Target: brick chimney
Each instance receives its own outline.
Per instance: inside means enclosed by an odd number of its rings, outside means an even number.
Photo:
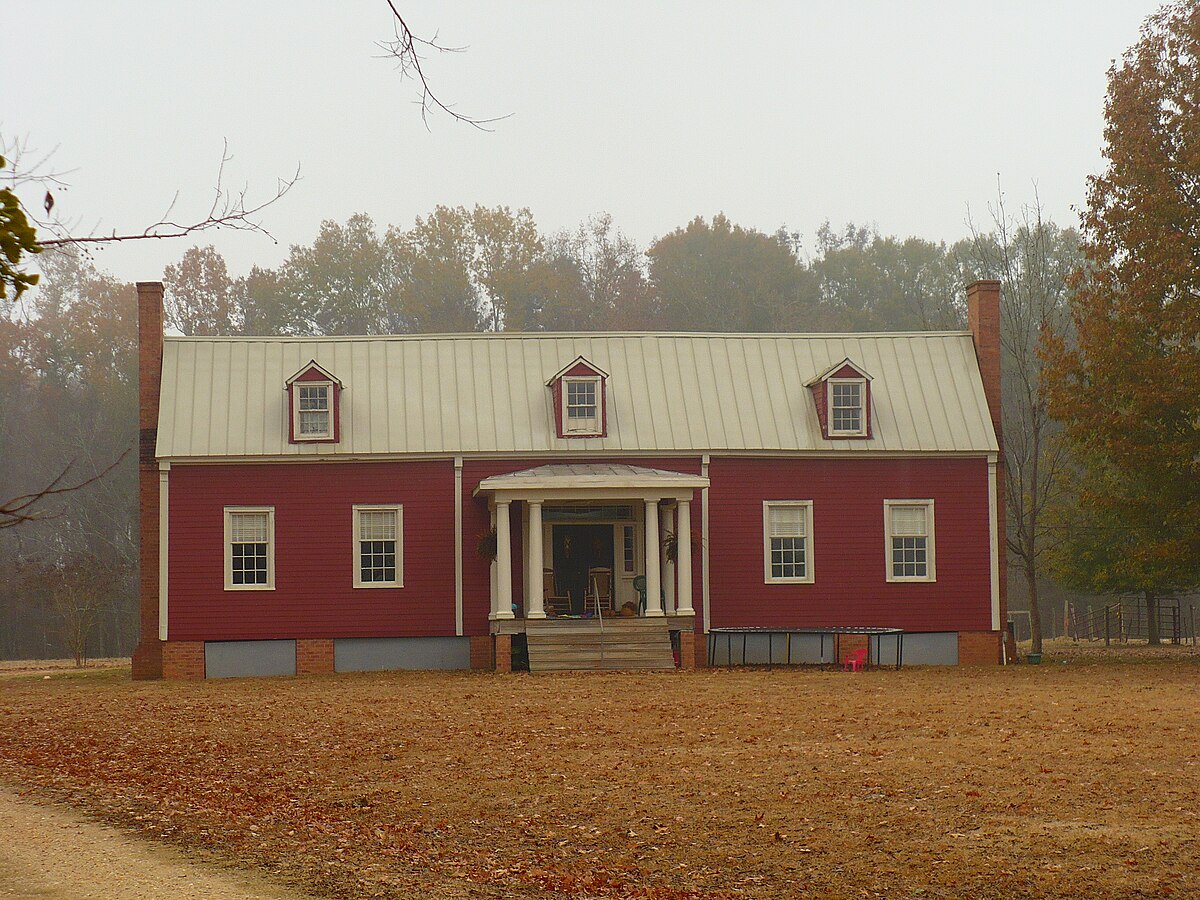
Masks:
[[[138,310],[139,454],[139,512],[140,540],[139,643],[133,654],[132,674],[135,679],[156,679],[162,677],[162,645],[159,639],[159,470],[155,459],[163,348],[163,286],[161,282],[137,282]]]
[[[1002,448],[1001,429],[1000,299],[1001,282],[993,280],[979,280],[967,286],[968,326],[972,335],[994,428]]]
[[[1006,634],[1007,608],[1006,498],[1006,479],[1002,425],[1001,360],[1000,326],[1001,320],[1001,282],[994,280],[979,280],[967,286],[968,327],[971,332],[991,417],[1000,450],[996,466],[997,492],[998,542],[1000,627]]]

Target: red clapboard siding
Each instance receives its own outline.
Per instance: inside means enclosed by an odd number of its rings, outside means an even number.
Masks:
[[[465,460],[463,470],[464,599],[464,633],[471,635],[487,634],[489,629],[488,616],[490,612],[490,563],[479,556],[476,550],[480,538],[491,528],[486,498],[471,496],[481,479],[548,464],[579,464],[596,463],[597,459],[575,458],[534,460]],[[700,474],[700,457],[680,458],[631,458],[617,459],[604,458],[603,463],[632,465],[690,474]],[[513,548],[513,597],[523,597],[523,546],[519,505],[513,505],[510,520]],[[698,490],[692,504],[693,538],[693,607],[700,610],[701,572],[701,557],[699,539],[701,516]]]
[[[453,635],[455,631],[454,586],[454,474],[451,460],[407,462],[172,466],[169,477],[169,639],[174,640],[212,640]],[[224,591],[224,506],[274,506],[276,547],[274,591]],[[403,588],[353,588],[352,504],[401,504],[403,508]]]
[[[782,459],[712,458],[710,468],[711,626],[892,626],[914,631],[990,631],[991,621],[987,461],[983,459]],[[883,499],[935,500],[936,583],[890,583],[886,582]],[[764,584],[763,500],[813,500],[814,584]]]

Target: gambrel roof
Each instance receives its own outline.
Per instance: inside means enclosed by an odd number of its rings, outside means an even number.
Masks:
[[[157,453],[160,458],[355,457],[489,453],[629,453],[847,451],[996,453],[997,446],[970,333],[767,335],[628,333],[428,335],[380,337],[165,338]],[[872,374],[873,435],[868,440],[823,439],[807,380],[847,358]],[[312,359],[344,384],[339,444],[288,444],[284,381]],[[580,356],[607,372],[607,437],[558,439],[548,380]]]

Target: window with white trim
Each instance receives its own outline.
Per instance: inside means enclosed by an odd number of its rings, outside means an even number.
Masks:
[[[332,405],[333,385],[328,382],[298,382],[293,385],[295,410],[294,435],[296,440],[319,440],[332,438]]]
[[[764,576],[767,583],[813,583],[812,530],[812,501],[765,501],[763,505],[764,511]]]
[[[402,587],[402,506],[355,505],[353,509],[354,587]]]
[[[838,435],[861,436],[866,434],[865,397],[865,378],[843,379],[831,378],[827,383],[828,390],[829,430],[830,435]]]
[[[884,500],[887,565],[887,581],[935,582],[934,505],[932,500]]]
[[[225,590],[274,590],[274,507],[226,507],[224,511],[225,525]]]
[[[568,434],[600,434],[601,378],[592,376],[580,377],[567,376],[562,379],[563,431]]]

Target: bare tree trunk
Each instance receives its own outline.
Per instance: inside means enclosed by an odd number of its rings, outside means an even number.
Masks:
[[[1031,638],[1031,653],[1042,653],[1042,631],[1037,581],[1036,566],[1029,562],[1023,561],[1022,568],[1026,578],[1029,602],[1029,607]]]
[[[1147,619],[1147,633],[1149,645],[1159,645],[1161,642],[1159,631],[1158,610],[1158,599],[1155,593],[1151,591],[1145,591]]]

